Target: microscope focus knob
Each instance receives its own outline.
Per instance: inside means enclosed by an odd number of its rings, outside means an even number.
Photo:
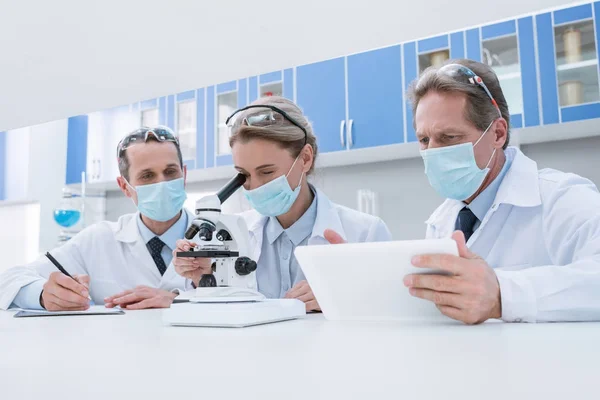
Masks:
[[[256,262],[247,257],[240,257],[236,260],[235,265],[235,269],[237,273],[241,276],[244,276],[249,274],[253,272],[257,269],[257,265]]]
[[[198,287],[215,287],[217,286],[217,282],[215,276],[212,274],[203,274],[199,282]]]

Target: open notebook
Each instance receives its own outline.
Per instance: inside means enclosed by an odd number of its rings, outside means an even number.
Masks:
[[[244,302],[252,302],[263,301],[267,298],[262,294],[252,289],[233,287],[200,287],[192,290],[184,292],[175,298],[174,303],[190,302],[195,303],[221,303]]]
[[[19,310],[14,316],[15,318],[30,317],[64,316],[98,315],[120,315],[125,314],[123,310],[119,308],[107,308],[103,306],[99,305],[95,305],[84,311],[49,311],[45,310],[25,309],[17,309]]]

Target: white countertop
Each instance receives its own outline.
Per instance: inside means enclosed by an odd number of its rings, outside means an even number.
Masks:
[[[239,329],[172,327],[163,325],[160,310],[130,311],[125,315],[29,318],[14,319],[11,312],[0,312],[0,399],[222,399],[425,399],[596,399],[600,398],[600,323],[542,324],[507,324],[494,321],[478,326],[467,326],[457,323],[346,323],[326,321],[321,315],[309,315],[303,320]]]

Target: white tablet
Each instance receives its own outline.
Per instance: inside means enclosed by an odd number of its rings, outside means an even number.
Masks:
[[[457,243],[451,239],[436,239],[432,240],[402,241],[308,246],[296,247],[295,255],[320,306],[325,317],[330,320],[366,320],[373,321],[396,320],[416,320],[445,318],[431,302],[411,296],[403,283],[405,275],[413,273],[431,273],[435,271],[414,267],[411,262],[412,256],[426,254],[445,254],[458,255]]]

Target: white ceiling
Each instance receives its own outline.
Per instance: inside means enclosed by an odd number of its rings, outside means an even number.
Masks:
[[[0,130],[30,125],[186,90],[224,81],[400,42],[573,2],[568,0],[504,0],[500,2],[455,0],[404,1],[388,0],[353,1],[349,0],[210,0],[87,0],[0,0]]]

